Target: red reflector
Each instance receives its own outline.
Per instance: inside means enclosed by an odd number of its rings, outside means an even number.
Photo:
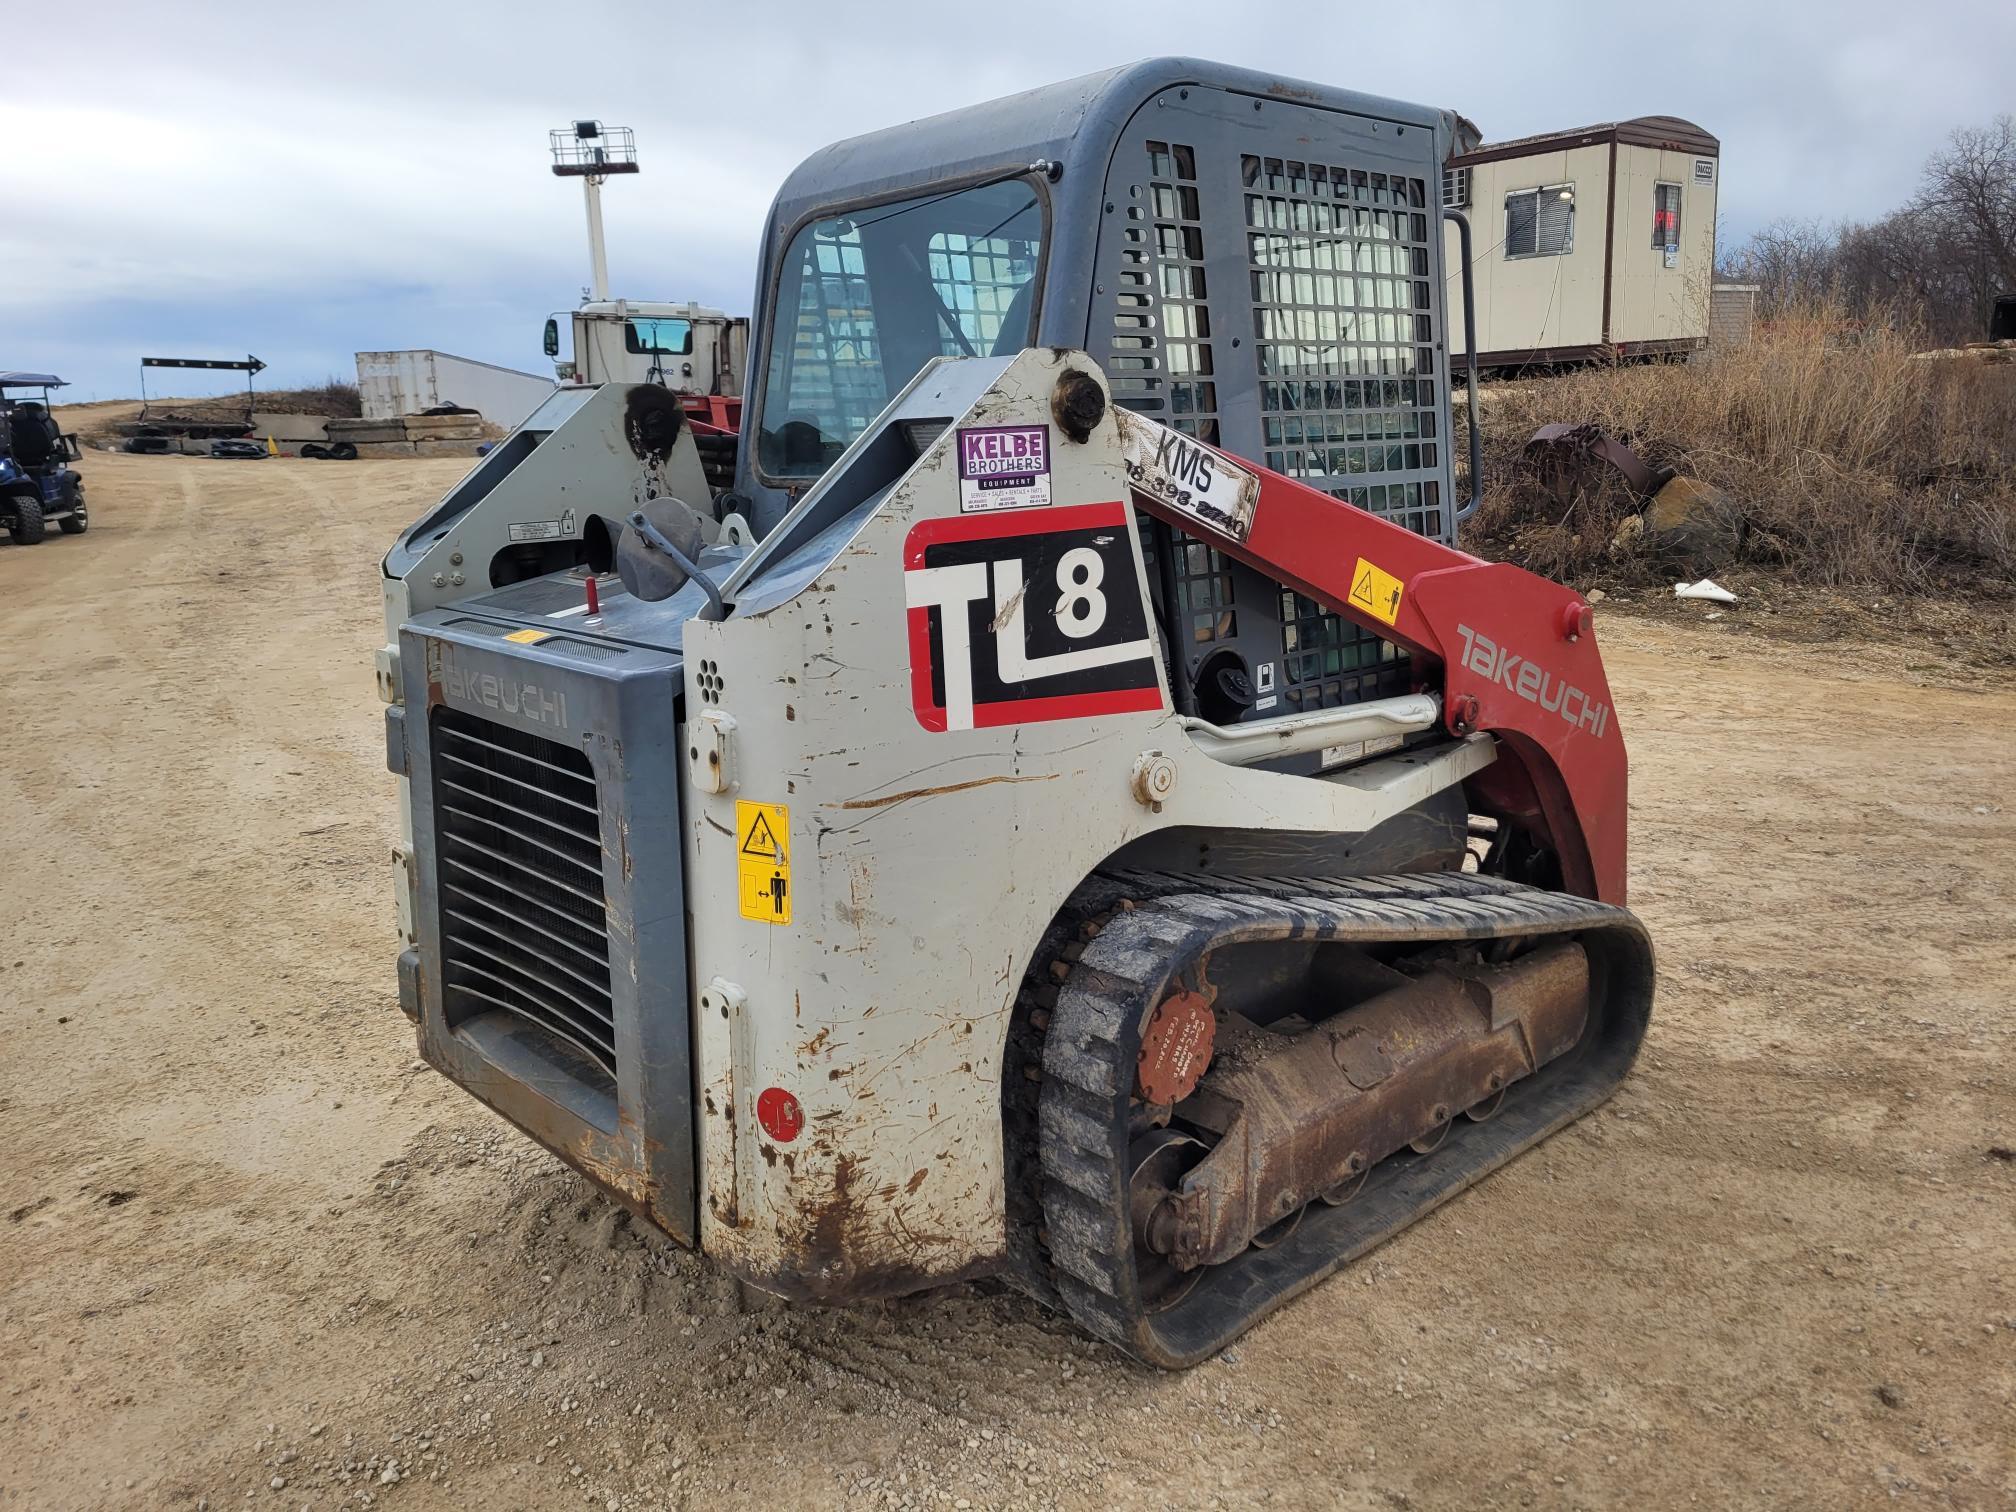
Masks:
[[[799,1101],[790,1092],[778,1087],[769,1087],[760,1094],[757,1101],[757,1114],[760,1125],[769,1136],[780,1143],[791,1143],[803,1129],[804,1117]]]

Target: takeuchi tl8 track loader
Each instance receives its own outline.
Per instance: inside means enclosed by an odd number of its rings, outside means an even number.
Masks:
[[[784,185],[767,222],[734,486],[712,492],[675,396],[645,384],[563,388],[394,545],[386,560],[388,761],[403,779],[400,994],[426,1059],[644,1218],[752,1285],[789,1298],[839,1302],[1000,1275],[1145,1361],[1182,1367],[1605,1099],[1631,1065],[1651,1009],[1651,947],[1625,903],[1626,755],[1585,603],[1572,591],[1457,551],[1445,282],[1467,275],[1467,251],[1445,268],[1439,186],[1452,115],[1188,60],[1156,60],[877,133],[817,152]]]

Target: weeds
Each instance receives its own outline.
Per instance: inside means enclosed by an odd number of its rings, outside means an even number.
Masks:
[[[1534,429],[1546,421],[1596,422],[1649,461],[1710,484],[1727,496],[1738,519],[1736,558],[1804,585],[1914,590],[1935,587],[1985,596],[2016,594],[2016,366],[1964,359],[1914,359],[1925,343],[1915,324],[1888,311],[1860,317],[1826,300],[1785,314],[1760,329],[1751,344],[1686,364],[1618,365],[1492,387],[1484,411],[1486,503],[1468,533],[1490,551],[1557,578],[1656,581],[1665,567],[1643,537],[1619,539],[1619,530],[1639,504],[1616,482],[1600,478],[1565,505],[1541,489],[1522,448]]]

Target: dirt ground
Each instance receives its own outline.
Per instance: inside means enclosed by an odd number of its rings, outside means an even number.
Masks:
[[[376,560],[394,532],[455,479],[464,463],[225,462],[87,454],[92,531],[0,553],[0,632],[10,736],[0,770],[0,843],[12,916],[0,954],[0,1508],[907,1506],[912,1507],[2007,1506],[2016,1495],[2016,1018],[2016,686],[1916,647],[1784,643],[1744,634],[1738,613],[1696,626],[1598,611],[1633,765],[1633,894],[1662,954],[1649,1050],[1619,1098],[1183,1376],[1138,1369],[1017,1296],[978,1286],[854,1311],[749,1306],[701,1260],[643,1236],[584,1183],[417,1061],[395,994],[389,849],[397,828],[370,659],[381,638]]]

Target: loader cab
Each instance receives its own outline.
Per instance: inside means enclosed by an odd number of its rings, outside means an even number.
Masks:
[[[889,129],[821,150],[789,177],[771,209],[759,270],[735,503],[760,536],[773,527],[924,364],[938,357],[1002,355],[1028,345],[1082,348],[1100,360],[1117,403],[1447,543],[1455,533],[1439,175],[1459,128],[1452,113],[1187,59],[1156,59]],[[1270,717],[1406,692],[1408,668],[1396,649],[1165,525],[1142,525],[1179,703],[1215,722]]]

